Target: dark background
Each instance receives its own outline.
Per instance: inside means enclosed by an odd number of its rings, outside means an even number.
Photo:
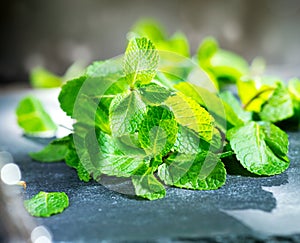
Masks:
[[[222,47],[238,52],[250,61],[257,56],[263,56],[271,67],[275,70],[283,70],[291,76],[296,75],[300,76],[300,11],[300,0],[254,0],[250,1],[236,0],[225,1],[221,0],[154,0],[150,1],[140,0],[54,0],[50,1],[42,0],[7,0],[0,2],[0,83],[1,87],[14,84],[28,83],[28,71],[35,66],[43,66],[58,74],[63,74],[67,67],[76,60],[92,61],[111,57],[121,54],[126,46],[126,34],[134,22],[143,17],[154,17],[164,24],[171,35],[177,29],[184,31],[190,40],[192,54],[196,50],[200,41],[207,35],[212,35],[218,39]]]

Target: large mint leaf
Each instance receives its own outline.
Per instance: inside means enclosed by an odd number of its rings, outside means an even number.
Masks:
[[[272,122],[276,122],[281,121],[290,117],[293,116],[294,112],[293,107],[293,102],[291,97],[287,89],[283,85],[279,83],[277,87],[272,95],[266,102],[262,107],[262,109],[259,115],[262,120]]]
[[[135,188],[135,194],[139,196],[150,200],[154,200],[159,199],[165,197],[166,193],[166,191],[164,187],[156,178],[153,174],[145,174],[141,176],[133,176],[132,178],[132,182]]]
[[[289,145],[288,137],[286,133],[276,126],[267,122],[263,123],[259,123],[262,130],[265,135],[264,139],[266,143],[270,148],[276,156],[286,161],[290,161],[289,160],[287,156],[288,152],[288,143]]]
[[[220,160],[217,155],[209,152],[205,152],[197,154],[174,154],[169,157],[166,162],[159,167],[158,174],[161,180],[168,185],[172,185],[177,187],[190,189],[203,190],[209,190],[216,189],[220,187],[225,183],[226,177],[226,171],[223,164]]]
[[[144,103],[141,99],[139,95],[136,91],[129,91],[122,94],[117,95],[112,101],[110,108],[110,126],[113,136],[117,136],[119,137],[123,135],[133,133],[136,131],[138,124],[142,121],[144,113],[145,113],[146,107]]]
[[[249,122],[243,126],[234,128],[228,131],[227,137],[228,137],[231,146],[242,166],[251,172],[260,175],[272,175],[282,173],[289,165],[289,161],[286,155],[288,148],[288,140],[286,134],[274,125],[267,123],[260,124],[255,122]]]
[[[26,209],[32,216],[41,217],[50,217],[51,215],[60,213],[66,208],[69,206],[69,200],[67,195],[63,192],[49,192],[49,193],[40,191],[37,195],[36,195],[30,199],[24,201],[24,205]]]
[[[216,131],[215,129],[213,138],[210,143],[206,141],[202,138],[194,131],[186,127],[180,125],[179,127],[176,141],[172,150],[180,153],[189,154],[196,154],[200,152],[209,151],[215,152],[219,151],[222,145],[222,141],[219,133],[217,129]]]
[[[138,89],[140,93],[142,100],[148,105],[159,105],[165,101],[168,97],[172,95],[172,92],[164,87],[155,83],[149,83],[151,84],[144,85],[142,86]]]
[[[227,103],[222,101],[216,94],[211,92],[206,89],[187,82],[182,82],[174,86],[174,87],[185,95],[193,99],[202,106],[206,108],[210,114],[215,118],[216,124],[222,131],[222,132],[226,133],[227,129],[236,126],[242,125],[243,121],[239,118],[235,112]]]
[[[135,38],[130,41],[127,47],[124,58],[124,62],[123,67],[127,82],[131,87],[135,87],[135,83],[144,84],[150,83],[153,77],[155,76],[158,65],[159,59],[159,55],[152,42],[146,38]]]
[[[185,126],[193,130],[198,133],[200,137],[209,142],[211,141],[213,135],[214,125],[214,120],[212,116],[202,107],[198,103],[192,99],[180,93],[175,95],[168,98],[165,103],[171,110],[174,114],[176,120],[180,125]]]
[[[100,132],[98,137],[98,141],[100,146],[99,163],[99,168],[101,172],[107,175],[122,177],[128,177],[134,174],[137,169],[142,166],[149,164],[151,158],[145,154],[145,153],[142,149],[125,147],[119,146],[117,139],[110,136],[101,132]]]
[[[177,122],[175,121],[173,113],[166,107],[160,106],[149,106],[147,109],[147,113],[145,117],[138,128],[139,132],[138,137],[139,135],[139,140],[142,147],[146,152],[154,157],[158,155],[164,155],[170,151],[174,144],[176,139],[178,129]]]
[[[32,96],[27,96],[20,101],[16,110],[17,120],[19,126],[23,129],[25,134],[36,136],[45,136],[49,137],[53,136],[57,129],[56,125],[48,113],[47,113],[42,104],[38,99]]]

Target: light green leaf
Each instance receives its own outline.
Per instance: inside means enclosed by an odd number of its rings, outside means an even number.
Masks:
[[[30,71],[30,83],[33,88],[49,88],[60,87],[63,83],[63,79],[60,77],[50,72],[44,68],[40,67],[36,67]]]
[[[61,109],[69,116],[73,117],[73,111],[75,102],[79,92],[83,84],[87,78],[86,76],[81,76],[83,77],[76,78],[67,82],[67,83],[63,85],[60,93],[58,99],[59,100]]]
[[[71,136],[68,136],[55,140],[50,143],[40,151],[38,152],[29,153],[30,157],[34,159],[35,160],[42,162],[55,162],[64,160],[66,155],[67,154],[69,149],[69,145],[71,141]]]
[[[277,87],[272,95],[268,100],[262,107],[261,111],[259,114],[260,118],[265,121],[276,122],[281,121],[288,118],[293,116],[294,112],[292,99],[287,89],[283,85],[279,83]]]
[[[135,191],[136,195],[150,200],[154,200],[159,199],[165,197],[166,193],[166,191],[164,187],[156,178],[153,174],[144,174],[146,175],[132,177],[132,181],[135,188]]]
[[[50,217],[51,215],[60,213],[66,208],[69,206],[69,200],[67,195],[63,192],[49,192],[49,193],[41,191],[36,195],[30,199],[24,201],[24,205],[26,209],[32,216],[39,217]]]
[[[177,122],[175,121],[173,113],[166,107],[160,106],[148,106],[147,109],[147,113],[145,117],[141,123],[138,128],[139,133],[138,134],[139,140],[142,147],[146,152],[154,157],[158,155],[162,156],[168,153],[175,143],[178,129]]]
[[[187,154],[195,154],[206,151],[210,151],[215,152],[219,150],[220,149],[222,145],[221,138],[218,131],[217,130],[214,132],[214,136],[210,143],[199,137],[199,135],[194,131],[186,127],[180,125],[179,127],[176,141],[172,150],[180,153]]]
[[[171,110],[174,114],[176,120],[180,125],[185,126],[193,130],[198,133],[200,137],[209,142],[211,141],[213,134],[214,124],[214,120],[212,116],[202,107],[198,103],[192,99],[178,92],[177,94],[168,98],[165,103]]]
[[[236,126],[244,124],[238,117],[229,105],[223,102],[216,94],[211,92],[206,89],[187,82],[182,82],[174,86],[174,87],[181,92],[186,96],[190,97],[203,107],[214,117],[217,127],[224,133],[226,133],[227,129]]]
[[[103,174],[120,177],[128,177],[132,175],[142,166],[149,164],[151,157],[147,156],[145,152],[141,149],[135,148],[128,148],[124,149],[124,147],[118,146],[117,139],[110,136],[101,132],[100,132],[98,137],[98,141],[100,146],[99,163],[99,168]]]
[[[299,102],[300,100],[300,80],[298,78],[294,78],[290,80],[289,79],[288,86],[288,90],[292,96],[293,99]]]
[[[249,74],[249,67],[247,62],[240,56],[236,54],[226,50],[220,49],[216,40],[210,37],[204,40],[201,44],[198,50],[198,60],[200,65],[204,70],[213,75],[216,80],[221,81],[228,81],[235,82],[245,75]]]
[[[228,137],[231,146],[242,166],[251,172],[260,175],[272,175],[282,173],[289,165],[289,161],[287,157],[288,141],[286,134],[274,125],[267,123],[260,124],[255,122],[249,122],[243,126],[234,128],[228,131]]]
[[[124,62],[123,66],[125,75],[126,75],[126,80],[132,89],[136,83],[141,84],[147,84],[151,82],[156,73],[158,65],[159,60],[159,56],[157,51],[151,41],[146,38],[135,38],[130,41],[126,50],[124,58]]]
[[[142,19],[135,23],[134,25],[131,29],[132,32],[135,33],[141,37],[145,37],[155,42],[166,39],[166,31],[160,23],[153,19]]]
[[[16,110],[17,119],[19,126],[23,129],[26,134],[36,136],[53,136],[57,128],[56,124],[53,121],[49,115],[45,110],[41,102],[36,98],[32,96],[27,96],[20,101]]]
[[[185,57],[189,57],[190,56],[189,43],[186,36],[182,33],[180,32],[176,32],[171,38],[163,41],[154,42],[158,50],[163,51],[173,52],[183,56]]]
[[[225,183],[226,177],[226,171],[223,164],[220,160],[217,155],[209,152],[203,152],[205,153],[193,154],[174,154],[169,157],[166,162],[159,167],[158,174],[161,180],[168,185],[170,185],[182,188],[201,190],[211,190],[216,189],[220,187]]]
[[[151,83],[146,85],[141,86],[138,90],[140,93],[140,95],[145,104],[150,105],[159,105],[163,103],[168,97],[172,95],[172,92],[162,86],[155,83]]]
[[[90,65],[87,67],[85,76],[86,75],[88,77],[98,77],[115,76],[115,80],[118,80],[122,75],[123,77],[122,59],[120,58],[116,58],[118,59],[111,59],[104,61],[98,61],[94,62]]]
[[[138,124],[142,121],[144,113],[145,113],[146,107],[144,103],[141,99],[137,91],[129,91],[122,94],[117,95],[112,101],[109,112],[110,116],[110,126],[113,136],[120,136],[132,133],[136,131]]]
[[[243,77],[243,78],[237,81],[237,84],[238,94],[241,101],[245,110],[248,111],[260,112],[261,111],[261,107],[270,97],[273,93],[276,87],[277,87],[277,83],[281,81],[275,77]],[[247,90],[247,92],[244,91]]]
[[[232,117],[226,119],[231,120],[237,119],[236,118],[237,115],[238,117],[241,121],[246,122],[250,121],[252,118],[252,113],[243,109],[242,106],[238,100],[234,97],[232,93],[228,91],[227,91],[220,93],[220,97],[226,104],[223,105],[228,107],[225,108],[226,112],[226,117]]]

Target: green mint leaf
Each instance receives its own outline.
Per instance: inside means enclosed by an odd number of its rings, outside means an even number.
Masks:
[[[118,137],[135,132],[139,123],[142,121],[144,113],[145,113],[146,107],[144,103],[141,99],[139,95],[136,91],[129,91],[122,94],[117,95],[112,101],[109,112],[110,116],[110,127],[113,135]]]
[[[60,93],[58,99],[59,100],[61,109],[66,112],[67,115],[73,117],[73,115],[74,105],[79,92],[84,82],[87,78],[86,76],[81,76],[83,77],[76,78],[67,82],[67,83],[63,85]]]
[[[166,38],[166,32],[162,25],[160,23],[153,19],[142,19],[135,23],[134,25],[131,29],[131,33],[132,32],[136,34],[140,37],[145,37],[155,42],[163,40],[167,39]]]
[[[173,149],[175,151],[186,154],[196,154],[204,149],[205,150],[209,150],[209,143],[208,143],[200,138],[198,134],[194,131],[186,127],[179,125],[178,133],[177,136]]]
[[[69,206],[69,200],[67,195],[63,192],[49,192],[49,193],[41,191],[36,195],[30,199],[24,201],[24,205],[26,209],[32,216],[39,217],[50,217],[51,215],[60,213],[66,208]]]
[[[299,102],[300,100],[300,80],[298,78],[294,78],[290,80],[289,79],[288,86],[288,90],[291,95],[293,99],[294,100]]]
[[[29,76],[30,83],[33,88],[49,88],[60,87],[63,83],[63,79],[60,77],[56,75],[41,67],[37,67],[33,69],[32,69],[30,73],[30,78]]]
[[[195,101],[191,98],[179,93],[168,98],[165,103],[171,110],[174,113],[175,119],[180,125],[185,126],[193,130],[198,133],[200,137],[209,142],[210,142],[213,136],[214,124],[214,120],[212,116],[202,107]]]
[[[186,36],[184,34],[180,32],[177,32],[173,35],[172,35],[170,39],[162,41],[155,42],[156,48],[161,51],[171,52],[176,53],[185,57],[189,57],[190,56],[190,52],[189,43]]]
[[[276,122],[281,121],[288,118],[293,116],[294,114],[293,104],[292,99],[287,89],[283,85],[279,83],[277,87],[274,91],[272,95],[262,107],[261,111],[259,114],[260,118],[265,121]]]
[[[294,78],[290,80],[289,79],[288,86],[288,90],[291,96],[293,102],[294,110],[294,116],[299,117],[300,117],[300,80],[298,78]]]
[[[220,128],[223,133],[226,133],[227,129],[236,126],[242,125],[243,121],[239,119],[235,112],[231,107],[220,99],[216,94],[211,92],[204,88],[186,82],[182,82],[173,86],[186,96],[190,97],[203,107],[214,117],[215,121],[217,127]]]
[[[152,83],[145,85],[141,86],[138,90],[142,99],[145,104],[150,105],[159,105],[163,103],[168,97],[172,95],[172,92],[164,87],[158,84],[154,83]]]
[[[183,188],[201,190],[209,190],[216,189],[220,187],[225,183],[226,177],[226,171],[223,164],[216,154],[208,152],[196,154],[174,154],[168,158],[166,162],[160,166],[158,170],[158,174],[161,180],[163,180],[165,184]]]
[[[145,174],[141,176],[136,176],[132,177],[132,182],[135,188],[135,192],[137,196],[151,200],[154,200],[159,199],[165,197],[166,193],[165,187],[161,184],[153,174]]]
[[[29,153],[30,157],[35,160],[42,162],[55,162],[64,160],[67,153],[68,153],[70,141],[71,141],[71,136],[68,136],[55,140],[50,143],[40,151],[39,152],[35,152]]]
[[[281,82],[278,78],[274,77],[266,77],[262,76],[264,77],[244,77],[241,79],[237,81],[237,88],[239,97],[242,103],[245,110],[249,111],[260,112],[261,110],[262,105],[270,98],[274,91],[277,86],[278,83]],[[247,92],[244,91],[247,90]]]
[[[288,137],[286,133],[276,126],[267,122],[261,122],[260,125],[261,129],[265,135],[264,139],[266,143],[270,148],[275,155],[280,158],[288,162],[289,160],[287,156],[288,152],[288,143],[289,145]]]
[[[123,77],[122,59],[108,59],[110,60],[102,61],[97,61],[88,66],[86,70],[86,76],[91,77],[98,77],[115,76],[116,80],[118,80],[122,75]]]
[[[144,165],[149,164],[150,157],[146,155],[142,149],[131,148],[123,149],[118,145],[117,139],[110,136],[101,132],[99,134],[98,140],[100,147],[99,168],[103,174],[114,176],[123,177],[128,177],[134,174],[140,167]]]
[[[212,38],[206,38],[201,44],[198,50],[198,60],[201,67],[206,71],[211,74],[219,81],[228,81],[235,82],[245,75],[249,74],[249,67],[247,62],[243,58],[236,54],[219,48],[218,43]]]
[[[220,97],[226,104],[223,105],[226,106],[230,106],[225,108],[226,112],[226,115],[227,119],[230,120],[236,119],[236,117],[237,115],[239,119],[244,122],[248,122],[248,121],[252,120],[252,113],[243,109],[241,104],[240,103],[237,99],[231,92],[227,91],[220,93]],[[232,109],[228,108],[231,107]],[[232,117],[230,118],[227,117]]]
[[[159,56],[157,51],[151,41],[146,38],[135,38],[130,41],[127,47],[124,58],[124,62],[123,66],[125,75],[126,75],[126,79],[129,85],[133,88],[136,83],[141,84],[147,84],[151,82],[156,73],[158,65],[159,60]]]
[[[234,128],[228,131],[227,137],[228,137],[231,146],[242,166],[251,172],[260,175],[272,175],[281,173],[289,166],[289,162],[286,156],[288,145],[287,135],[274,125],[267,123],[262,124],[254,122],[249,122],[243,126]]]
[[[145,149],[146,152],[154,157],[158,155],[162,156],[169,152],[175,143],[177,134],[178,128],[177,122],[175,121],[173,113],[166,107],[160,106],[147,106],[147,112],[145,117],[142,121],[138,128],[138,136],[141,147]]]
[[[36,98],[32,96],[27,96],[20,101],[16,110],[17,120],[18,124],[23,130],[25,134],[36,136],[53,136],[57,128],[56,124],[53,121],[49,115],[45,110],[41,102]]]
[[[67,153],[65,154],[65,158],[64,158],[67,165],[73,168],[77,171],[78,178],[82,181],[88,182],[91,178],[90,174],[87,170],[86,168],[86,164],[85,161],[83,166],[83,162],[79,157],[73,141],[73,139],[71,139],[69,144]],[[86,159],[86,156],[85,157]]]
[[[208,37],[203,40],[198,49],[197,56],[198,56],[198,60],[200,64],[200,66],[205,66],[207,61],[218,51],[219,47],[217,42],[214,38],[210,37]]]
[[[202,152],[209,151],[215,152],[219,151],[222,146],[222,139],[218,130],[214,130],[214,132],[213,139],[209,142],[206,141],[202,138],[194,131],[186,127],[179,125],[179,127],[177,137],[174,146],[172,150],[183,154],[196,154]]]

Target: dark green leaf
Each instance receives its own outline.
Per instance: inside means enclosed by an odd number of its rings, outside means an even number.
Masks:
[[[226,177],[226,172],[223,164],[220,160],[215,154],[208,152],[196,154],[174,154],[168,158],[166,162],[159,167],[158,174],[161,180],[163,180],[167,185],[171,185],[182,188],[201,190],[209,190],[216,189],[220,187],[225,183]]]
[[[260,118],[265,121],[274,122],[282,121],[283,120],[293,116],[294,112],[292,99],[287,89],[283,85],[279,83],[277,87],[274,91],[272,95],[263,106],[261,111],[259,114]]]
[[[243,126],[234,128],[228,131],[228,137],[231,146],[241,164],[248,170],[253,173],[260,175],[272,175],[282,173],[289,165],[289,161],[286,155],[288,148],[288,142],[287,135],[274,125],[266,123],[261,124],[254,122],[249,122]]]
[[[139,132],[138,137],[139,135],[139,140],[142,147],[146,152],[154,157],[158,155],[164,155],[169,152],[175,143],[178,129],[177,123],[174,119],[174,115],[167,107],[157,106],[149,106],[147,109],[147,113],[145,117],[138,128]]]
[[[71,141],[71,136],[66,136],[66,137],[58,139],[55,140],[50,143],[40,151],[38,152],[29,153],[30,157],[34,159],[35,160],[42,162],[55,162],[64,160],[69,149],[69,145]]]
[[[110,109],[110,125],[113,136],[120,136],[132,133],[136,131],[138,124],[142,121],[144,113],[145,113],[146,107],[144,103],[141,99],[139,95],[136,91],[128,91],[128,92],[118,95],[114,98],[111,104]]]
[[[136,195],[150,200],[154,200],[159,199],[165,197],[166,192],[164,187],[156,178],[153,174],[144,174],[146,175],[138,176],[134,176],[132,179],[133,184],[135,188]]]

